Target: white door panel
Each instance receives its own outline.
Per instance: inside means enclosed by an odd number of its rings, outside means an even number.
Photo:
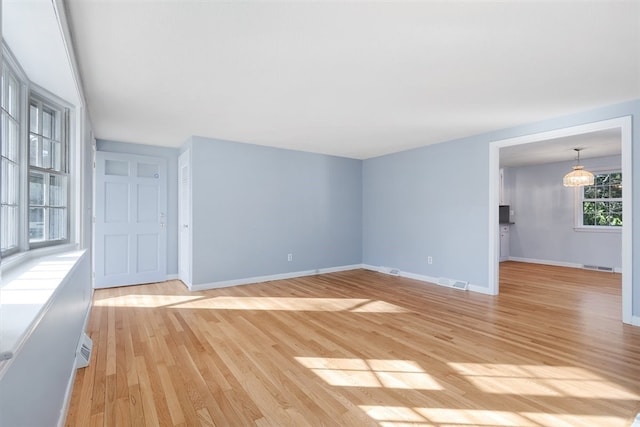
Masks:
[[[162,281],[166,279],[166,263],[167,241],[166,223],[167,197],[166,193],[167,185],[166,160],[161,158],[106,152],[97,152],[96,157],[96,190],[95,265],[96,273],[95,286],[99,288]]]

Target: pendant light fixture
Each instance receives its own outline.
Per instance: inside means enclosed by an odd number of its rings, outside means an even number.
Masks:
[[[580,148],[576,148],[573,150],[577,152],[577,162],[576,166],[573,166],[573,170],[564,176],[563,181],[563,185],[567,187],[576,187],[590,185],[594,185],[594,175],[590,172],[584,169],[584,168],[580,163]]]

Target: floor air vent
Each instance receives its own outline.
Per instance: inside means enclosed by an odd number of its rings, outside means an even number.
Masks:
[[[438,284],[442,285],[456,289],[463,290],[467,290],[468,286],[468,282],[441,277],[441,278],[438,279]]]
[[[612,272],[615,270],[611,267],[600,266],[592,265],[583,265],[584,270],[585,269],[601,271]]]
[[[78,346],[76,354],[76,369],[87,367],[89,364],[92,348],[92,340],[84,332]]]
[[[468,286],[468,282],[460,281],[454,281],[456,282],[452,284],[452,288],[463,290],[466,290]]]

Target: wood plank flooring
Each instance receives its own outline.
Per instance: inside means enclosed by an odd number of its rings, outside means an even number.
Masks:
[[[90,366],[77,372],[66,426],[396,426],[629,426],[640,409],[640,329],[621,324],[620,274],[507,262],[501,264],[501,293],[497,298],[360,270],[191,293],[178,281],[96,291],[88,331],[94,343]]]

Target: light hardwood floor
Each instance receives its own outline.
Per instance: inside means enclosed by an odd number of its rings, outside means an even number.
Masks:
[[[456,290],[362,270],[191,293],[178,281],[96,291],[88,331],[94,343],[90,366],[78,371],[67,419],[67,426],[300,426],[311,425],[376,426],[629,426],[640,407],[640,329],[621,324],[620,274],[509,262],[501,264],[501,295],[494,297]]]

